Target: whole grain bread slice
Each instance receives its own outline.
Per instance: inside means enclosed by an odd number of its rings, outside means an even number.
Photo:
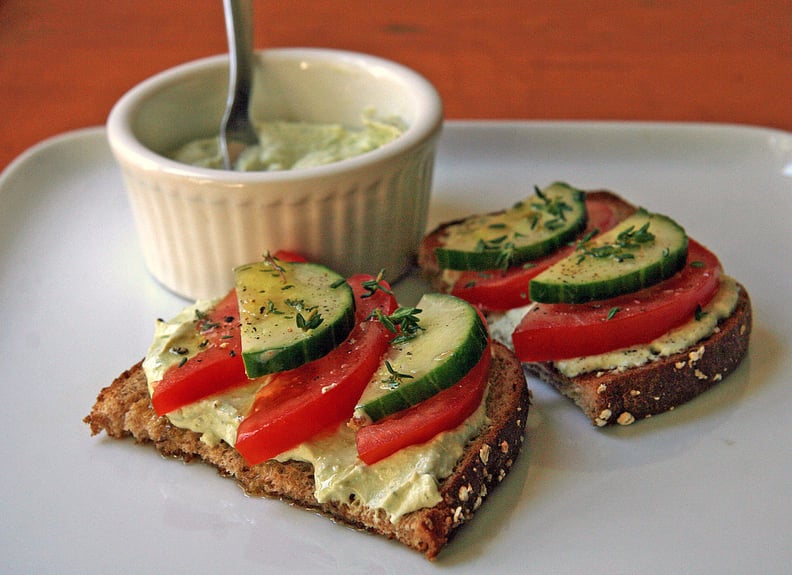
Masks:
[[[729,317],[721,321],[712,335],[679,353],[659,358],[640,366],[620,371],[589,372],[573,377],[564,376],[550,363],[524,363],[526,371],[549,383],[564,395],[574,401],[597,427],[614,424],[627,425],[635,421],[668,411],[694,398],[724,379],[738,367],[747,352],[752,326],[752,310],[750,298],[744,286],[738,283],[739,295],[735,309]]]
[[[531,397],[519,361],[505,346],[493,342],[493,359],[486,402],[487,427],[469,443],[451,475],[443,480],[440,486],[442,501],[435,506],[414,511],[393,522],[383,510],[370,508],[358,501],[319,503],[314,496],[313,467],[308,463],[292,461],[282,463],[272,460],[250,467],[233,448],[224,443],[212,447],[200,441],[200,434],[175,427],[164,417],[158,417],[152,409],[141,362],[124,372],[109,386],[101,390],[89,415],[84,418],[93,435],[103,432],[114,438],[133,437],[137,442],[153,444],[162,454],[188,461],[196,459],[215,466],[222,475],[234,478],[249,495],[281,498],[298,506],[318,511],[339,521],[398,541],[431,559],[435,558],[462,525],[469,521],[484,500],[505,477],[521,451]]]
[[[680,353],[657,359],[639,367],[621,371],[616,370],[583,374],[573,377],[564,376],[550,363],[524,363],[525,371],[547,382],[576,403],[595,425],[626,424],[670,410],[692,399],[728,376],[740,363],[747,352],[752,325],[751,301],[745,287],[738,284],[740,294],[737,305],[731,316],[720,322],[715,333]],[[418,261],[422,274],[437,291],[448,292],[453,288],[453,274],[444,275],[437,264],[433,249],[441,243],[448,227],[460,220],[439,225],[423,239],[419,249]],[[607,203],[617,218],[624,219],[636,210],[635,206],[610,190],[587,191],[587,197]]]

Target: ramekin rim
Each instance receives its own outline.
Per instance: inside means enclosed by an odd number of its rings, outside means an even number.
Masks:
[[[244,172],[197,167],[170,159],[146,147],[131,132],[131,116],[137,106],[149,96],[163,87],[204,71],[228,64],[228,54],[218,54],[179,64],[147,78],[131,88],[117,101],[111,110],[106,124],[108,140],[114,152],[151,170],[221,183],[239,183],[269,181],[280,182],[320,178],[356,170],[394,158],[433,139],[440,131],[443,121],[443,106],[441,98],[435,87],[420,73],[400,63],[378,56],[360,52],[326,48],[302,47],[281,47],[255,51],[261,58],[284,57],[288,59],[340,60],[364,66],[382,66],[404,79],[425,105],[418,107],[419,112],[416,118],[399,138],[381,147],[361,155],[328,164],[294,170]]]

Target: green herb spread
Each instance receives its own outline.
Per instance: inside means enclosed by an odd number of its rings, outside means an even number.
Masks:
[[[394,140],[403,133],[405,127],[400,120],[376,120],[369,114],[364,114],[361,128],[351,128],[338,124],[329,124],[281,121],[261,122],[256,124],[260,144],[247,148],[238,159],[234,169],[241,171],[272,171],[297,169],[325,165],[360,155],[378,148]],[[219,146],[219,137],[202,139],[187,143],[172,154],[173,160],[200,167],[223,169],[223,161]]]

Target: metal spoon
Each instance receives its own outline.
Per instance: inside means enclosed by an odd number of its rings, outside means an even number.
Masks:
[[[258,143],[258,138],[249,115],[250,94],[252,89],[253,61],[253,41],[252,0],[224,0],[224,9],[229,48],[230,67],[229,72],[229,88],[225,111],[220,128],[220,146],[225,169],[233,169],[236,161],[245,148]]]

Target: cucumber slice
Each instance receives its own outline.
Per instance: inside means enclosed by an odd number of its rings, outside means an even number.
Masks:
[[[367,422],[376,421],[390,414],[400,411],[418,403],[453,385],[467,373],[480,359],[488,341],[488,334],[485,324],[474,307],[460,299],[449,295],[432,293],[423,295],[418,304],[421,329],[414,338],[391,347],[378,371],[373,375],[355,409],[354,420]]]
[[[355,324],[355,304],[352,290],[343,277],[322,265],[311,263],[290,263],[268,256],[263,261],[241,266],[234,270],[236,290],[240,313],[242,354],[247,374],[250,378],[294,368],[325,355],[345,339]]]
[[[435,253],[439,266],[444,269],[463,270],[482,270],[505,269],[543,256],[570,242],[586,227],[587,219],[584,192],[562,183],[555,183],[541,191],[537,187],[534,195],[502,212],[469,217],[461,222],[448,227],[444,245],[435,249]]]
[[[684,229],[670,218],[641,209],[605,234],[581,240],[575,252],[547,269],[530,281],[529,296],[532,301],[543,303],[583,303],[595,300],[606,299],[648,287],[672,276],[684,267],[687,256],[688,239]]]

